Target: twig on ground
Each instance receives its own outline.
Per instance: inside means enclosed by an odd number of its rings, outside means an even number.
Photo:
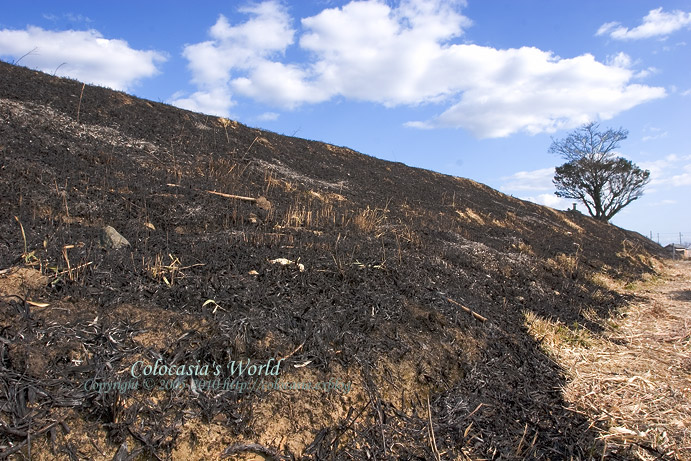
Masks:
[[[447,297],[446,299],[450,302],[460,307],[465,311],[470,314],[475,318],[485,323],[488,319],[463,305],[452,299]]]
[[[253,203],[257,201],[257,198],[228,194],[214,191],[206,190],[205,192],[227,198],[235,199],[244,201],[253,202]]]
[[[285,356],[280,359],[280,360],[284,360],[290,357],[300,350],[304,345],[305,343],[303,342],[298,346],[291,352]]]
[[[430,445],[437,461],[441,460],[440,454],[437,447],[436,442],[433,426],[429,396],[427,396],[428,423],[430,440]]]

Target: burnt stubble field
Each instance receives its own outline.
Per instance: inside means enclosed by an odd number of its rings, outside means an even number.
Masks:
[[[596,273],[616,281],[632,281],[656,271],[659,247],[638,234],[570,212],[561,212],[509,197],[479,183],[376,159],[345,148],[281,135],[0,62],[0,455],[23,459],[475,459],[629,459],[597,439],[601,424],[563,400],[564,372],[526,328],[526,314],[598,334],[628,299],[597,280]],[[227,364],[248,359],[256,365],[282,359],[279,376],[284,382],[348,382],[349,390],[203,388],[202,366],[222,365],[220,377],[230,376]],[[115,383],[133,379],[131,366],[199,366],[169,389],[158,386],[105,391],[87,383]],[[114,249],[102,231],[112,225],[130,244]]]

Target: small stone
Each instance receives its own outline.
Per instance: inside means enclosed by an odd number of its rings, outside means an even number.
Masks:
[[[256,199],[255,203],[257,207],[263,210],[269,210],[271,209],[271,205],[270,201],[263,196],[261,196]]]
[[[130,243],[119,233],[111,226],[107,226],[102,230],[100,240],[103,247],[107,249],[119,249],[125,247],[130,246]]]

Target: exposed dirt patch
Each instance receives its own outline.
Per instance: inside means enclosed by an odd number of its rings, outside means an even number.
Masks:
[[[44,276],[41,272],[35,269],[26,267],[16,267],[7,269],[6,268],[0,276],[0,296],[6,298],[17,298],[24,299],[29,295],[45,287],[48,281],[48,277]]]

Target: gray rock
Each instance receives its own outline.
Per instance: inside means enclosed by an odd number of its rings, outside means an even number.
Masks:
[[[125,247],[130,246],[130,243],[119,233],[111,226],[105,226],[102,231],[100,238],[101,244],[104,248],[109,249],[119,249]]]

